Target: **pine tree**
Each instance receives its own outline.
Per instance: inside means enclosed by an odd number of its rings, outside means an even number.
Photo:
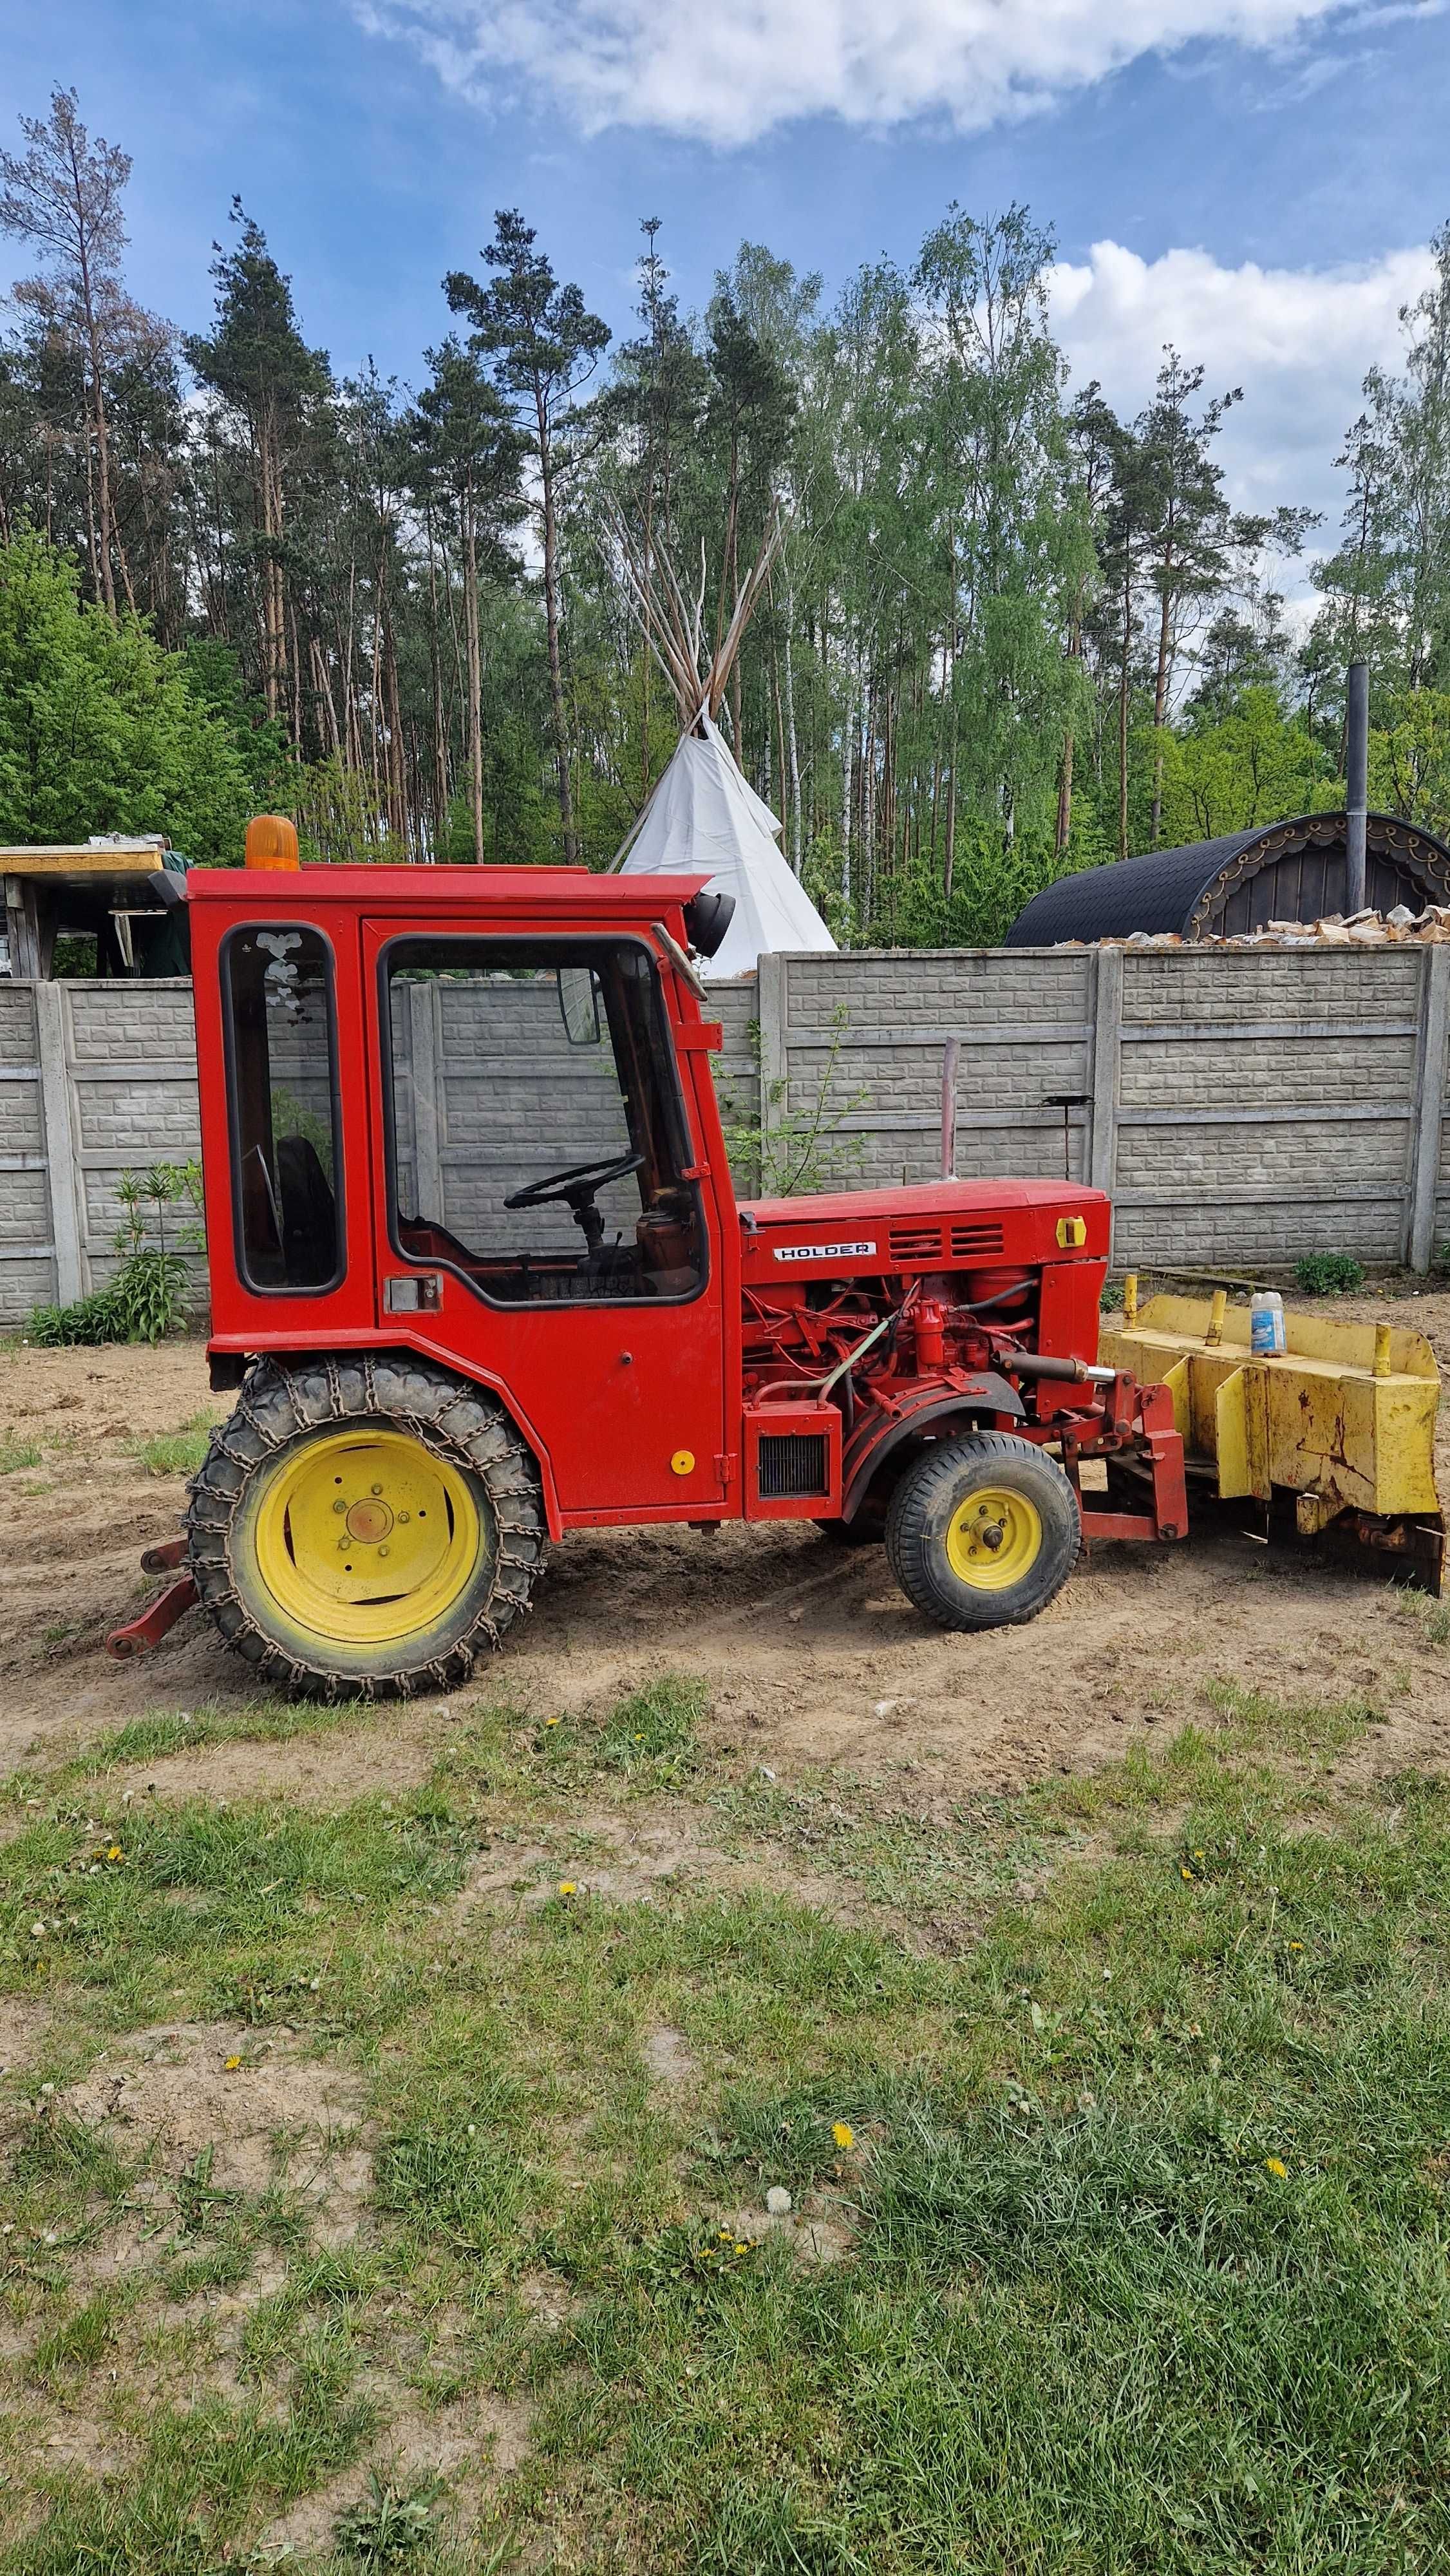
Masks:
[[[461,270],[449,273],[443,283],[451,309],[473,323],[471,350],[493,358],[496,382],[518,408],[537,461],[549,680],[565,864],[577,860],[571,749],[562,670],[559,520],[561,486],[579,461],[583,445],[579,395],[596,370],[611,335],[605,322],[587,310],[577,285],[560,285],[547,258],[535,249],[536,235],[515,210],[497,214],[495,236],[482,255],[493,279],[485,286]]]

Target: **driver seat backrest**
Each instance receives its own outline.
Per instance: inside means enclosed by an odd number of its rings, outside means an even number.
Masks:
[[[300,1286],[318,1286],[331,1279],[337,1267],[338,1250],[335,1196],[317,1151],[308,1136],[294,1133],[280,1138],[276,1150],[278,1186],[281,1209],[285,1266],[289,1281]]]

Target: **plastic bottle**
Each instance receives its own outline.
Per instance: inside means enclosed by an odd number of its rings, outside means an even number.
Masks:
[[[1251,1297],[1250,1320],[1251,1351],[1257,1356],[1282,1354],[1286,1347],[1284,1314],[1281,1294],[1271,1290],[1255,1290]]]

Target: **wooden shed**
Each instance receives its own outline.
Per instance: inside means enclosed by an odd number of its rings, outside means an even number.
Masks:
[[[1071,874],[1042,890],[1029,902],[1005,937],[1009,948],[1169,932],[1189,941],[1262,929],[1272,920],[1307,923],[1345,909],[1347,816],[1343,812],[1312,814]],[[1418,913],[1427,902],[1450,905],[1450,848],[1436,836],[1397,817],[1370,812],[1367,819],[1365,902],[1383,912],[1403,903]]]
[[[17,979],[48,980],[52,973],[56,938],[67,935],[95,936],[96,970],[99,975],[184,974],[188,969],[174,914],[159,903],[149,881],[161,869],[185,870],[185,863],[160,834],[134,837],[97,837],[84,844],[0,847],[0,875],[4,888],[4,956],[0,970]]]

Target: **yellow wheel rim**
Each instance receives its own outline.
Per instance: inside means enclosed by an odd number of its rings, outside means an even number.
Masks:
[[[469,1483],[458,1471],[404,1432],[368,1428],[326,1433],[287,1451],[260,1491],[253,1527],[256,1573],[288,1622],[338,1646],[389,1643],[430,1630],[457,1601],[476,1571],[484,1538],[478,1507]]]
[[[959,1507],[947,1528],[945,1546],[950,1569],[960,1580],[974,1588],[999,1592],[1020,1580],[1034,1565],[1042,1547],[1042,1522],[1036,1507],[1024,1494],[1009,1489],[979,1488]]]

